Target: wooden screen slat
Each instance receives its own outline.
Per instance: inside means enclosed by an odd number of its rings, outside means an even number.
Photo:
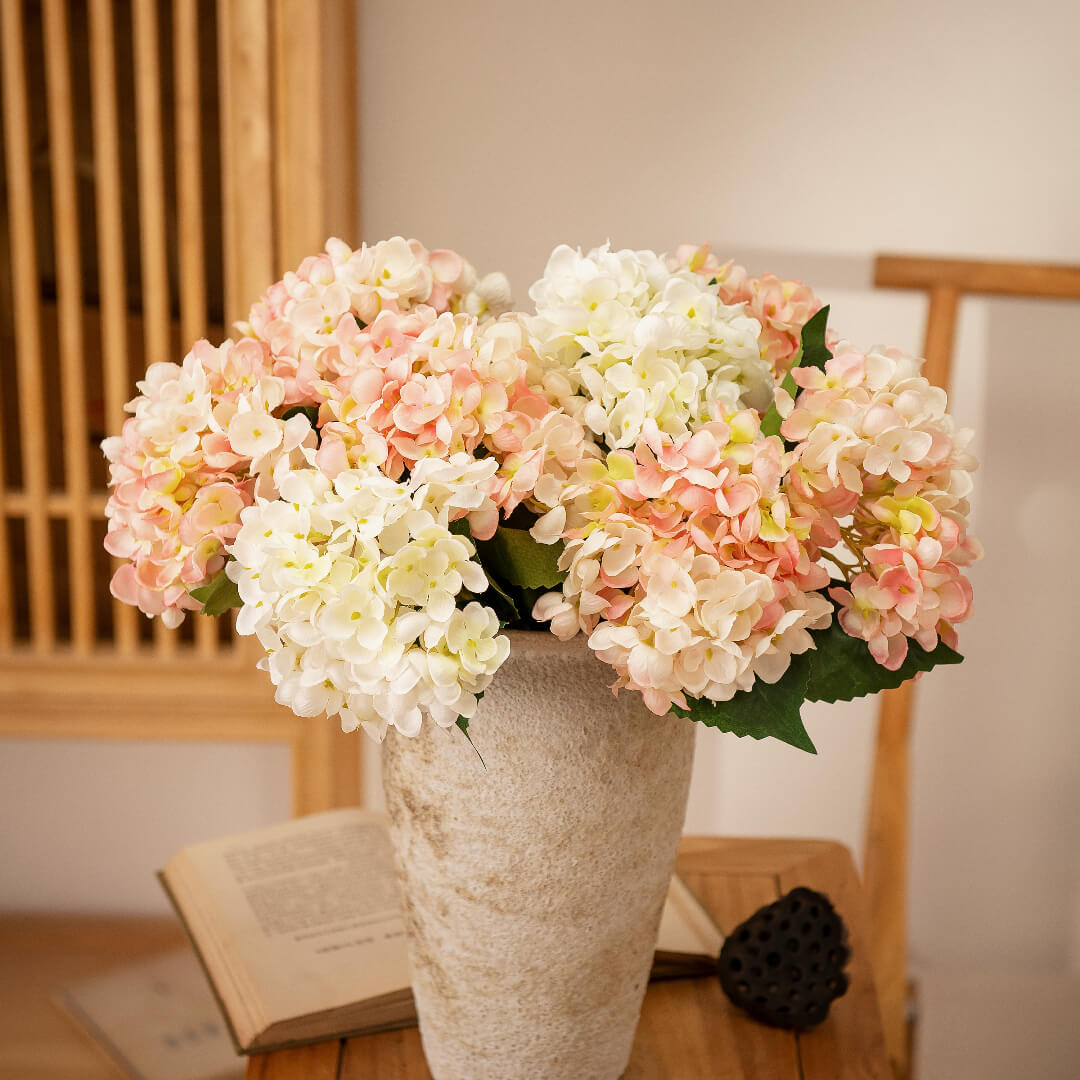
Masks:
[[[294,269],[303,258],[321,249],[328,235],[337,235],[356,245],[357,175],[355,145],[356,118],[355,5],[345,0],[325,0],[314,6],[307,0],[275,0],[275,83],[289,88],[274,98],[275,204],[277,272]]]
[[[126,326],[127,312],[119,138],[113,8],[113,0],[91,0],[89,9],[91,98],[95,174],[95,200],[101,320],[101,339],[106,431],[118,435],[125,419],[124,404],[134,393],[129,381]],[[137,611],[129,605],[113,601],[114,642],[119,652],[128,655],[134,652],[138,643]]]
[[[31,640],[37,652],[48,652],[55,642],[55,621],[53,605],[51,541],[45,502],[48,487],[45,421],[43,400],[40,292],[36,255],[27,105],[27,90],[22,3],[6,2],[0,5],[0,26],[2,43],[4,127],[14,310],[19,314],[15,321],[16,366],[18,385],[18,407],[23,482],[31,503],[26,512],[27,568]]]
[[[303,258],[321,249],[326,237],[321,234],[326,217],[323,204],[328,166],[320,122],[321,64],[311,64],[310,58],[321,54],[321,36],[322,4],[313,10],[306,0],[274,0],[275,25],[288,31],[275,33],[274,58],[278,84],[288,87],[288,92],[277,94],[274,99],[276,251],[278,273],[294,269]]]
[[[157,0],[132,0],[136,122],[136,150],[140,219],[140,253],[144,332],[143,337],[146,366],[171,360],[170,337],[170,311],[166,222],[166,204],[158,37]],[[154,620],[154,646],[160,656],[175,652],[177,636],[159,620]]]
[[[2,439],[0,439],[0,651],[9,651],[14,642],[13,580],[14,570],[11,560],[8,536],[8,519],[13,515],[8,500],[5,483],[6,469]]]
[[[358,227],[360,208],[358,110],[359,94],[359,66],[357,62],[359,5],[350,0],[323,0],[320,6],[323,21],[319,68],[323,71],[321,109],[324,147],[333,147],[334,171],[324,184],[323,200],[325,217],[321,223],[320,243],[328,235],[338,236],[357,247],[361,240]]]
[[[61,400],[64,430],[64,459],[65,486],[68,497],[68,557],[72,646],[78,654],[90,653],[95,637],[92,542],[89,512],[89,476],[82,304],[83,287],[81,265],[69,39],[66,0],[46,0],[43,10],[45,41],[47,103],[51,165]]]
[[[202,140],[199,83],[198,0],[174,0],[173,19],[176,142],[178,242],[181,340],[185,349],[207,333],[207,315],[201,144]],[[218,651],[217,621],[209,618],[195,617],[194,628],[196,647],[200,655],[209,658]]]
[[[35,501],[27,492],[20,490],[9,490],[3,493],[4,512],[9,516],[24,517]],[[44,500],[44,506],[49,517],[66,517],[70,515],[72,508],[71,496],[66,492],[50,492]],[[105,493],[99,491],[90,493],[86,500],[86,504],[91,514],[99,517],[103,515],[107,497]]]
[[[218,0],[219,69],[225,267],[226,323],[245,317],[249,308],[273,280],[275,269],[272,140],[270,19],[269,0]]]

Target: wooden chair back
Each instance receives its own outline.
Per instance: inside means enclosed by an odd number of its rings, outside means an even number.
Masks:
[[[910,800],[910,737],[915,691],[910,682],[895,690],[882,693],[866,837],[864,876],[870,909],[873,962],[891,1061],[898,1076],[908,1076],[911,1052],[908,1021],[907,936],[907,895]],[[948,390],[959,303],[966,294],[1080,300],[1080,266],[1052,265],[881,255],[875,262],[874,286],[927,292],[929,300],[923,350],[926,361],[924,372],[931,382]]]

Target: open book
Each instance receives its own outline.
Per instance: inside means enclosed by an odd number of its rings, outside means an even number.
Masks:
[[[268,828],[186,847],[170,859],[159,875],[202,964],[239,1052],[244,1053],[415,1024],[405,936],[386,815],[353,808],[313,815]],[[693,973],[717,961],[722,938],[709,917],[679,880],[674,878],[663,917],[654,974],[661,977]]]

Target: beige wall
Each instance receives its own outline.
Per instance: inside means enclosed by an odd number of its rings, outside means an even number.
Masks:
[[[700,238],[760,269],[804,275],[833,303],[835,324],[866,345],[879,338],[917,349],[924,310],[918,299],[869,291],[870,255],[882,249],[1080,261],[1080,124],[1076,54],[1080,9],[1067,3],[903,4],[560,3],[365,4],[361,46],[365,237],[401,232],[462,250],[482,268],[505,268],[521,300],[557,241],[659,247]],[[979,427],[984,462],[975,517],[990,555],[977,571],[977,613],[961,640],[970,660],[961,668],[937,673],[920,691],[913,871],[913,947],[935,966],[972,967],[991,963],[1080,968],[1080,699],[1072,673],[1080,583],[1065,554],[1080,525],[1071,425],[1080,390],[1078,306],[977,301],[964,309],[956,379],[956,410]],[[284,750],[7,744],[0,751],[0,866],[0,906],[160,907],[150,871],[181,842],[283,816],[287,811]],[[821,834],[859,844],[873,712],[860,703],[807,710],[819,756],[702,733],[689,823],[697,831]]]

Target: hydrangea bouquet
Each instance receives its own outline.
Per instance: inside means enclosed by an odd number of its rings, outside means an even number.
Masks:
[[[946,395],[920,375],[921,361],[889,348],[859,349],[830,333],[824,308],[807,287],[719,262],[706,247],[682,247],[666,258],[647,251],[557,248],[530,293],[535,312],[512,313],[505,277],[478,273],[458,254],[398,238],[353,250],[337,239],[270,288],[231,341],[197,343],[182,363],[150,366],[121,433],[103,443],[112,470],[107,549],[125,561],[112,580],[113,595],[176,627],[190,610],[215,615],[238,606],[237,630],[259,638],[278,701],[302,716],[330,715],[381,740],[389,727],[415,737],[427,722],[466,733],[478,701],[510,651],[506,626],[577,636],[612,668],[614,692],[636,692],[658,716],[673,711],[738,735],[771,736],[813,751],[799,713],[803,700],[841,701],[894,686],[940,663],[958,663],[955,626],[969,614],[972,589],[963,571],[980,553],[966,526],[974,460],[946,410]]]

